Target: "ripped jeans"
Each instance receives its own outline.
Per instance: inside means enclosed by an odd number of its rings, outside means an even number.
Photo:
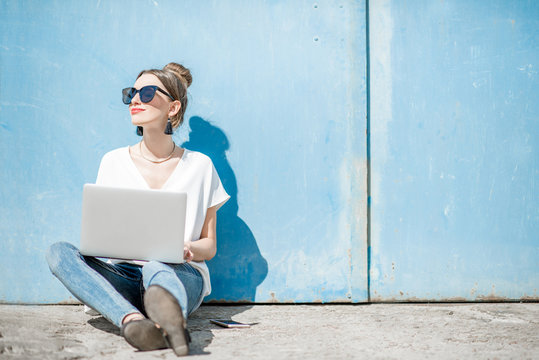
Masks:
[[[83,256],[75,246],[66,242],[57,242],[49,247],[46,257],[50,270],[78,300],[97,311],[116,326],[121,327],[123,318],[129,314],[139,312],[145,314],[143,300],[145,289],[152,285],[159,285],[169,291],[179,302],[185,319],[191,313],[200,302],[203,288],[203,280],[199,271],[187,263],[177,264],[167,264],[155,261],[149,261],[142,266],[128,263],[110,264],[91,256]]]

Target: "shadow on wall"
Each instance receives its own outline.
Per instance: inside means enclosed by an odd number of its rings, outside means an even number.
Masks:
[[[189,119],[190,132],[188,141],[182,144],[182,147],[203,153],[211,158],[225,189],[231,198],[218,212],[217,231],[217,256],[207,263],[211,273],[212,293],[205,301],[233,301],[251,302],[255,301],[256,288],[266,277],[268,270],[267,262],[261,255],[253,234],[245,222],[238,215],[238,189],[235,175],[226,157],[226,152],[229,148],[229,140],[223,131],[200,117],[194,116]]]

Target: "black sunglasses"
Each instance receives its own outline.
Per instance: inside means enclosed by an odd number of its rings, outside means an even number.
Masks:
[[[139,93],[140,101],[143,103],[147,103],[151,101],[154,97],[157,90],[169,97],[172,101],[176,101],[171,95],[157,86],[153,85],[148,85],[150,86],[145,86],[138,90],[133,87],[124,88],[122,91],[122,97],[123,103],[129,105],[136,94]]]

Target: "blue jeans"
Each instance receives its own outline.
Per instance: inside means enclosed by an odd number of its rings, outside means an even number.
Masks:
[[[168,290],[178,301],[182,309],[185,318],[192,312],[199,303],[203,288],[203,280],[200,272],[187,263],[177,264],[167,264],[155,261],[148,262],[143,266],[128,263],[112,264],[106,263],[94,257],[81,255],[78,249],[70,243],[64,242],[57,242],[49,247],[46,257],[51,271],[78,300],[97,311],[116,326],[120,327],[124,317],[131,313],[140,312],[144,314],[143,296],[146,289],[152,285],[159,285]]]

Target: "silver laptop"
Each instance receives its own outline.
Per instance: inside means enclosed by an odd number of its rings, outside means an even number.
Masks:
[[[120,259],[135,260],[155,260],[168,263],[183,263],[184,238],[187,194],[155,190],[145,190],[109,187],[92,184],[85,184],[83,190],[82,220],[80,250],[82,255]]]

